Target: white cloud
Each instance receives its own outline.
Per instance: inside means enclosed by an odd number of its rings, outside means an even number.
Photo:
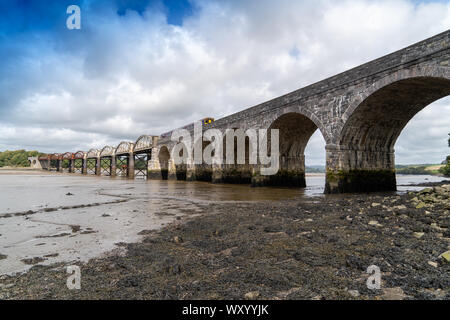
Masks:
[[[130,11],[123,17],[117,16],[112,8],[108,12],[91,13],[92,20],[84,21],[81,36],[58,38],[44,37],[42,42],[33,38],[24,58],[17,61],[17,73],[0,82],[0,94],[17,95],[6,100],[0,123],[0,148],[24,147],[46,151],[61,151],[82,149],[136,139],[141,134],[158,134],[206,116],[218,118],[260,103],[401,48],[450,28],[450,3],[425,3],[417,5],[409,1],[287,1],[210,1],[198,0],[197,4],[200,10],[185,20],[182,27],[169,25],[161,13],[151,8],[142,16]],[[447,152],[445,141],[448,129],[448,99],[443,101],[445,113],[431,106],[415,117],[402,134],[396,146],[398,162],[436,162]],[[307,148],[307,164],[323,164],[325,158],[323,138],[317,131]],[[424,126],[431,129],[421,132],[421,139],[417,140],[416,129]],[[409,150],[419,150],[413,155]]]
[[[408,124],[404,129],[399,137],[395,146],[395,155],[397,163],[408,164],[438,163],[443,161],[450,152],[447,142],[448,136],[447,134],[450,133],[450,96],[438,101],[427,107],[417,114]]]

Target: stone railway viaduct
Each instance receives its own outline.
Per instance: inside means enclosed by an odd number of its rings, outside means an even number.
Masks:
[[[168,136],[142,136],[135,143],[123,142],[115,148],[111,147],[83,152],[47,155],[39,158],[42,168],[55,167],[61,171],[65,160],[68,171],[73,172],[127,176],[134,177],[136,172],[153,179],[197,180],[230,183],[250,183],[255,186],[271,185],[305,187],[305,166],[304,151],[311,136],[318,128],[326,141],[326,193],[366,192],[396,190],[394,145],[403,128],[414,115],[431,103],[450,94],[450,29],[431,38],[324,80],[203,126],[203,130],[211,128],[219,129],[224,133],[226,129],[280,129],[280,170],[276,176],[259,176],[259,165],[198,165],[190,164],[179,166],[174,165],[172,152],[175,144]],[[203,148],[209,143],[201,141]]]

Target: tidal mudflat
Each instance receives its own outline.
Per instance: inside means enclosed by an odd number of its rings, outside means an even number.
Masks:
[[[171,186],[150,186],[142,181],[114,180],[95,177],[70,176],[54,173],[0,171],[0,254],[4,257],[0,261],[0,274],[24,271],[37,263],[45,265],[61,261],[86,261],[118,247],[114,244],[121,242],[133,242],[141,239],[140,231],[156,229],[187,214],[194,215],[202,211],[197,204],[163,196],[162,190]]]
[[[0,174],[1,193],[0,252],[5,258],[0,261],[0,298],[9,299],[63,298],[68,299],[355,299],[450,299],[450,266],[440,254],[450,250],[450,220],[449,187],[436,187],[424,191],[366,195],[324,196],[312,182],[308,190],[277,189],[164,181],[137,181],[35,172],[18,174]],[[366,287],[366,268],[371,265],[378,265],[382,273],[381,290],[371,290]],[[68,290],[66,267],[73,264],[81,267],[81,290]],[[320,181],[321,176],[313,176],[311,181]]]
[[[247,186],[213,185],[207,183],[167,181],[150,181],[91,176],[73,175],[39,171],[23,170],[0,170],[0,255],[0,275],[24,271],[37,264],[47,265],[55,262],[66,261],[87,261],[111,250],[119,248],[116,243],[142,241],[142,231],[157,229],[184,216],[192,217],[207,211],[211,203],[221,202],[276,200],[304,196],[305,190],[273,190],[268,188],[252,189]],[[307,193],[321,192],[316,186],[322,178],[314,176],[312,186]]]

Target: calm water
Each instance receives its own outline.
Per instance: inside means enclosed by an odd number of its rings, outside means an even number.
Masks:
[[[44,257],[43,265],[57,262],[84,261],[101,255],[114,249],[119,250],[115,243],[139,241],[142,237],[139,233],[143,230],[158,229],[186,215],[195,215],[207,211],[209,203],[244,201],[270,201],[294,198],[298,199],[319,195],[323,197],[324,175],[308,175],[306,189],[252,188],[246,185],[226,185],[197,182],[127,180],[127,179],[30,171],[26,172],[0,171],[0,254],[8,256],[0,261],[0,274],[24,271],[30,268],[22,260],[27,258]],[[398,185],[440,181],[444,178],[432,176],[398,176]],[[418,189],[414,187],[399,186],[400,192]],[[34,213],[27,215],[14,215],[30,210]]]
[[[142,180],[131,180],[119,178],[100,177],[91,175],[87,176],[41,172],[16,172],[0,171],[0,214],[32,210],[47,207],[69,206],[107,201],[111,199],[111,195],[116,196],[133,195],[144,196],[149,199],[156,199],[169,198],[182,200],[207,201],[247,201],[278,200],[308,196],[315,196],[323,194],[325,179],[324,175],[320,174],[307,175],[307,188],[303,189],[277,188],[252,188],[246,185],[213,184],[201,182]],[[421,189],[421,187],[407,186],[425,182],[436,182],[450,179],[446,178],[428,175],[396,175],[399,192]],[[74,193],[76,189],[76,197],[64,196],[68,193]]]

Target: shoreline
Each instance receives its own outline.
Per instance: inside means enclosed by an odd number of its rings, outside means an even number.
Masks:
[[[118,247],[114,243],[140,241],[145,236],[139,233],[144,229],[157,229],[188,214],[194,214],[202,204],[166,196],[168,188],[177,189],[177,185],[147,184],[125,180],[114,180],[100,178],[86,179],[85,177],[50,173],[30,173],[22,171],[19,175],[5,171],[0,173],[2,200],[0,204],[0,275],[26,271],[36,263],[47,265],[57,262],[78,261],[88,261]]]
[[[48,172],[41,169],[34,168],[28,167],[0,167],[0,172],[19,172],[17,173],[24,172],[28,172],[32,171],[39,172]]]
[[[44,266],[36,265],[24,274],[0,277],[0,298],[7,299],[242,299],[250,297],[259,299],[450,299],[450,264],[443,262],[439,255],[450,249],[450,224],[448,190],[440,201],[439,196],[429,198],[435,191],[424,191],[400,195],[384,194],[352,195],[345,197],[312,197],[301,200],[282,200],[269,203],[256,202],[211,204],[195,217],[187,216],[155,231],[142,230],[146,237],[140,242],[119,245],[120,250],[110,252],[106,257],[92,259],[86,263],[74,263],[81,267],[82,283],[81,290],[68,290],[66,286],[66,263]],[[382,273],[382,290],[368,290],[365,284],[367,277],[366,268],[373,264],[378,265]]]

